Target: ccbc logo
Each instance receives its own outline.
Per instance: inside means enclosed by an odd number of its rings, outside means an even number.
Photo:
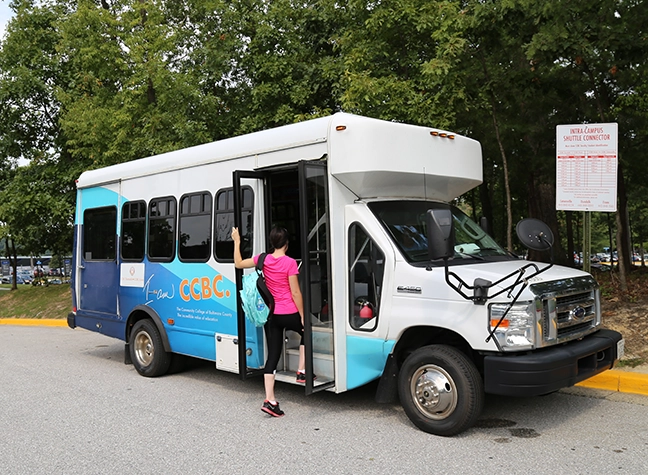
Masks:
[[[182,280],[180,284],[179,290],[181,298],[185,301],[210,299],[214,296],[217,298],[230,297],[230,291],[228,290],[223,291],[218,288],[223,279],[223,275],[218,275],[211,279],[208,277],[196,277],[191,280],[187,279]]]

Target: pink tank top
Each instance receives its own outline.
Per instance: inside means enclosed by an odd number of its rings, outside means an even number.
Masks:
[[[298,309],[293,300],[289,282],[289,276],[298,275],[299,273],[296,261],[292,258],[288,256],[282,256],[276,259],[269,253],[264,262],[263,270],[268,288],[275,300],[275,309],[274,313],[278,315],[283,315],[297,313]],[[259,255],[253,257],[255,264],[258,262]]]

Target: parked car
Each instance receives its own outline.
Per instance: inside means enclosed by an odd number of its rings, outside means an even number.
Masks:
[[[11,284],[13,281],[13,276],[9,275],[10,276],[3,276],[2,279],[2,283],[5,284]],[[21,275],[17,275],[17,284],[27,284],[31,282],[31,279],[28,283]]]

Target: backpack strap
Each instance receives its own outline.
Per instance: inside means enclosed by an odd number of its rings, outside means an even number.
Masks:
[[[263,271],[264,261],[268,254],[266,253],[261,253],[258,258],[257,263],[255,267],[257,271]]]

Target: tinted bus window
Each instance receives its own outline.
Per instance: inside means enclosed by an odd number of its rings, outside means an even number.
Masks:
[[[84,212],[83,241],[83,256],[85,260],[115,260],[116,256],[116,224],[117,214],[116,207],[104,207],[102,208],[89,209]]]
[[[217,194],[215,201],[216,205],[214,213],[214,252],[216,259],[220,261],[233,262],[233,242],[231,238],[231,230],[234,225],[234,197],[233,188],[220,190]],[[240,229],[241,241],[241,253],[243,258],[247,258],[251,256],[252,251],[253,233],[253,190],[249,187],[243,187],[241,190],[242,195],[241,199],[242,207],[242,229]]]
[[[149,203],[148,244],[148,256],[150,260],[155,261],[168,262],[172,261],[175,255],[176,206],[176,201],[174,197],[155,198]]]
[[[121,245],[121,256],[124,261],[142,261],[145,254],[146,228],[146,205],[144,201],[126,202],[122,208]]]
[[[183,196],[180,201],[179,236],[179,256],[181,260],[186,261],[206,262],[209,259],[211,251],[211,221],[212,197],[210,193],[206,192],[202,192]]]

